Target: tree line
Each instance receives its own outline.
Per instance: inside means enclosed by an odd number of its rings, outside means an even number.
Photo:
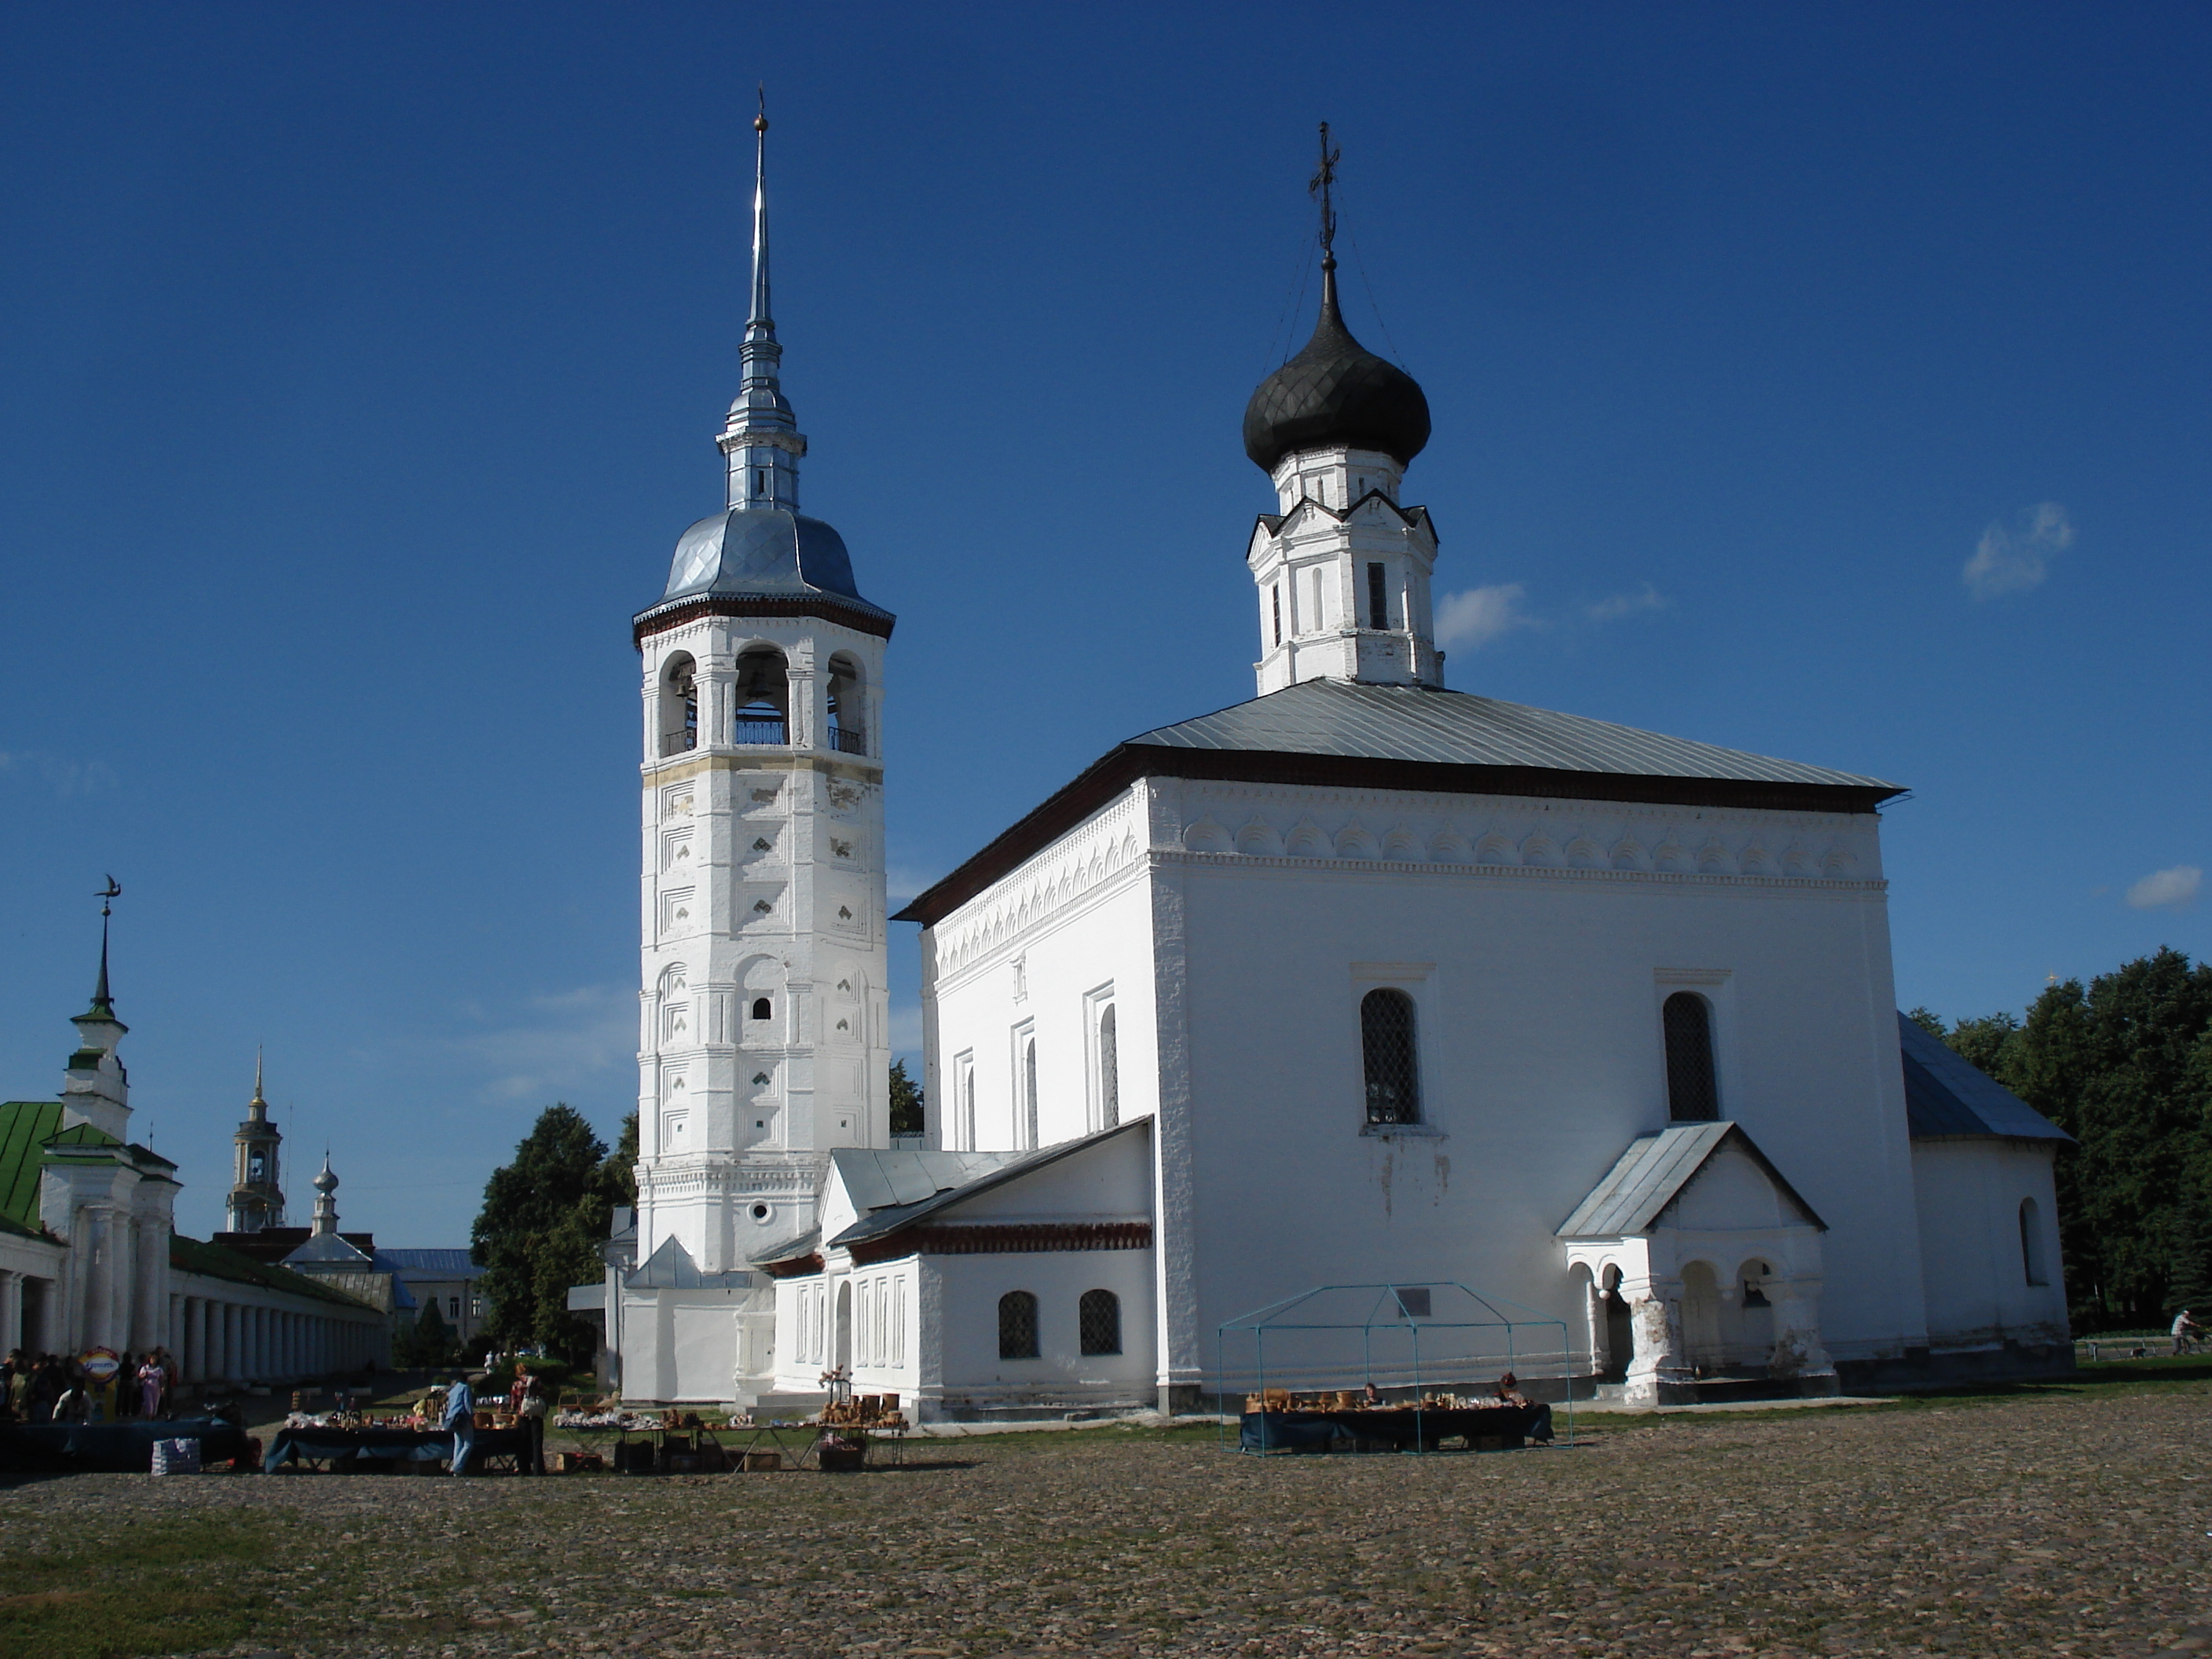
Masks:
[[[471,1231],[471,1259],[485,1270],[479,1286],[486,1305],[482,1333],[489,1344],[502,1349],[535,1349],[580,1367],[592,1363],[599,1334],[567,1308],[570,1286],[602,1281],[605,1267],[600,1251],[609,1237],[614,1208],[635,1206],[639,1121],[635,1111],[626,1117],[617,1145],[611,1152],[581,1115],[562,1102],[546,1109],[518,1146],[513,1161],[493,1172]],[[891,1131],[899,1134],[920,1133],[924,1121],[924,1093],[899,1061],[891,1066],[889,1078]],[[452,1335],[431,1306],[404,1343],[402,1358],[432,1365],[451,1358]]]
[[[2160,1325],[2179,1308],[2212,1309],[2212,963],[2192,963],[2185,953],[2165,947],[2088,981],[2072,979],[2050,985],[2019,1017],[2003,1012],[1950,1024],[1923,1007],[1908,1016],[2074,1137],[2057,1157],[2056,1180],[2065,1278],[2074,1329],[2082,1332]]]

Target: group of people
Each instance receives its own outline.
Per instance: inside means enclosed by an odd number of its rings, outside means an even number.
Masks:
[[[24,1423],[84,1421],[93,1415],[94,1397],[106,1384],[93,1376],[77,1357],[49,1353],[31,1354],[16,1348],[0,1362],[0,1420]],[[169,1416],[180,1370],[167,1349],[155,1349],[137,1357],[122,1356],[118,1372],[112,1378],[113,1416],[156,1419]]]

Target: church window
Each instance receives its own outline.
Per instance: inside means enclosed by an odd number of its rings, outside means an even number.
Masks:
[[[1370,629],[1386,630],[1389,627],[1386,587],[1386,566],[1378,562],[1370,562],[1366,566]]]
[[[753,1000],[750,1012],[750,1018],[755,1020],[767,1020],[772,1018],[771,999],[763,997]]]
[[[2045,1261],[2044,1236],[2039,1217],[2039,1208],[2033,1197],[2023,1199],[2019,1210],[2019,1224],[2025,1281],[2029,1286],[2045,1286],[2050,1283]]]
[[[975,1150],[977,1146],[975,1117],[976,1104],[975,1068],[972,1051],[967,1051],[956,1057],[954,1063],[955,1087],[952,1128],[955,1147],[961,1150]]]
[[[659,702],[659,753],[666,757],[697,748],[699,706],[695,660],[690,654],[679,653],[671,658],[662,671]]]
[[[1113,1291],[1095,1288],[1084,1293],[1079,1304],[1079,1322],[1081,1353],[1085,1355],[1116,1355],[1121,1353],[1121,1315],[1119,1298]]]
[[[787,665],[782,653],[771,647],[756,646],[739,653],[734,669],[735,714],[732,724],[732,742],[753,744],[785,744],[789,739],[789,690]]]
[[[1415,1011],[1412,998],[1401,989],[1385,988],[1369,991],[1360,1002],[1366,1119],[1370,1124],[1409,1124],[1419,1121]]]
[[[1104,1129],[1119,1124],[1117,1017],[1115,1006],[1109,1002],[1099,1016],[1097,1031],[1098,1057],[1098,1088],[1100,1105],[1100,1127]]]
[[[764,470],[756,469],[755,477],[756,483],[756,495],[765,498],[768,494],[767,474]]]
[[[1031,1036],[1023,1040],[1023,1073],[1021,1084],[1024,1109],[1024,1127],[1026,1146],[1033,1149],[1039,1145],[1039,1107],[1036,1043]]]
[[[999,1355],[1001,1359],[1038,1358],[1038,1297],[1026,1291],[1012,1291],[1002,1296],[998,1304],[999,1334]]]
[[[1281,588],[1279,585],[1271,589],[1273,617],[1273,643],[1276,646],[1281,645],[1283,636],[1282,622]]]
[[[1675,1121],[1714,1121],[1719,1116],[1710,1006],[1701,995],[1683,990],[1668,995],[1662,1006],[1669,1117]]]

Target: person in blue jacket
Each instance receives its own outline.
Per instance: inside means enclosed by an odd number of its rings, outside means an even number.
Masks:
[[[457,1373],[451,1379],[447,1387],[443,1426],[453,1434],[453,1447],[449,1472],[455,1477],[463,1476],[473,1451],[475,1410],[472,1394],[465,1376]]]

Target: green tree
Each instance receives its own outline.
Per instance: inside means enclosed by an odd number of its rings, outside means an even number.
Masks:
[[[395,1344],[395,1358],[404,1367],[435,1368],[453,1360],[456,1347],[455,1334],[441,1313],[435,1296],[427,1297],[411,1326]]]
[[[890,1128],[894,1134],[918,1134],[923,1133],[926,1125],[924,1090],[908,1076],[903,1060],[894,1061],[889,1072]]]
[[[600,1279],[605,1270],[598,1251],[607,1237],[612,1206],[635,1200],[635,1117],[626,1122],[623,1143],[630,1151],[629,1161],[612,1156],[583,1117],[563,1103],[547,1109],[518,1146],[514,1161],[493,1172],[471,1233],[471,1258],[484,1267],[485,1334],[505,1346],[532,1345],[580,1365],[590,1360],[596,1342],[592,1328],[567,1311],[569,1287]]]
[[[2065,1272],[2077,1329],[2159,1323],[2178,1306],[2212,1296],[2212,964],[2192,965],[2185,955],[2165,947],[2088,982],[2071,980],[2046,988],[2020,1021],[2005,1013],[1959,1023],[1945,1038],[1955,1050],[2028,1102],[2075,1139],[2057,1160],[2057,1185]]]

